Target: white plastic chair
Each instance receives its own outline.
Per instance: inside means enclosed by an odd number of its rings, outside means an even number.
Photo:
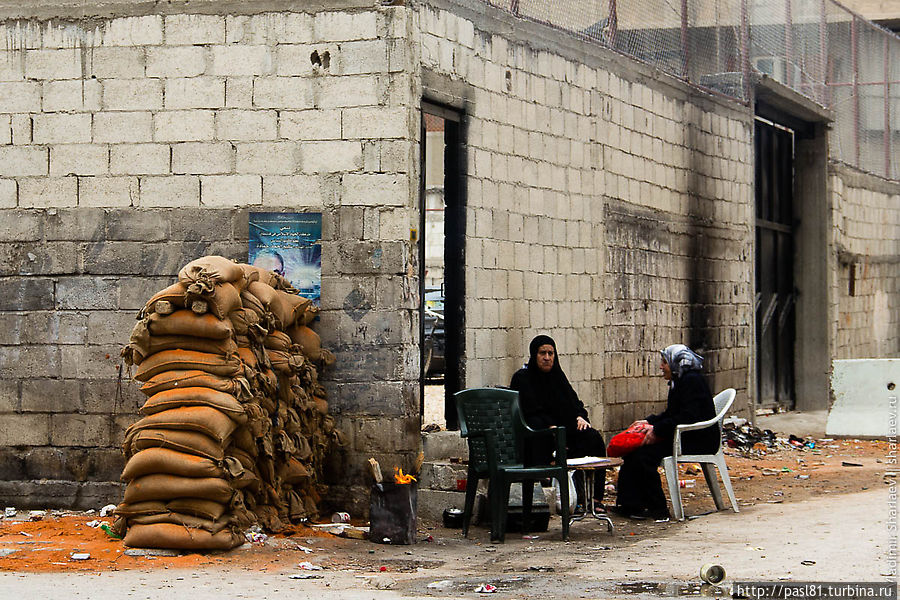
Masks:
[[[679,520],[685,520],[681,497],[677,467],[677,463],[699,463],[718,510],[725,509],[714,467],[718,469],[735,513],[739,511],[724,457],[721,439],[722,420],[735,399],[736,391],[731,387],[714,396],[716,416],[708,420],[691,424],[676,425],[673,443],[673,452],[671,456],[665,457],[661,460],[665,474],[675,517]],[[720,435],[719,448],[715,454],[689,455],[681,453],[681,436],[683,432],[706,428],[714,424],[718,424]]]

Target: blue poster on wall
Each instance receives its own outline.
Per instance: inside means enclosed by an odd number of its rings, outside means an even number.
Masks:
[[[321,281],[321,246],[322,214],[318,213],[251,212],[249,218],[249,263],[262,268],[274,271],[282,275],[304,296],[311,299],[318,306],[320,301]]]

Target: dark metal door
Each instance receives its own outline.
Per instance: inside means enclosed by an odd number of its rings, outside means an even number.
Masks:
[[[794,179],[794,133],[789,129],[758,119],[755,126],[756,280],[756,340],[758,407],[790,410],[794,405],[795,292],[793,268],[794,258],[794,222],[793,201]]]

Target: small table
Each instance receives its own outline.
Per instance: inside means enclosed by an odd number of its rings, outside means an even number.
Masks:
[[[571,469],[582,471],[585,491],[584,497],[585,505],[585,513],[576,515],[570,517],[570,523],[581,520],[589,516],[606,522],[608,528],[608,532],[613,532],[614,528],[612,521],[607,514],[596,512],[594,504],[594,472],[598,469],[603,469],[617,467],[623,464],[622,458],[598,458],[585,462],[580,462],[584,459],[569,459],[567,467]]]

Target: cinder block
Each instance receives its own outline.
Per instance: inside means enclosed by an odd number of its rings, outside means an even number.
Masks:
[[[127,209],[125,210],[114,210],[108,211],[107,220],[107,232],[106,239],[113,240],[120,240],[154,242],[168,240],[169,215],[157,210],[139,210]]]
[[[165,83],[165,108],[170,109],[203,108],[216,108],[223,107],[225,103],[225,80],[208,77],[191,77],[187,78],[168,79]]]
[[[39,179],[23,179],[19,181],[19,207],[26,208],[73,207],[77,205],[77,178],[72,176],[66,177],[51,177]]]
[[[98,311],[89,313],[88,320],[88,344],[107,345],[123,344],[129,337],[136,323],[134,313],[119,311]]]
[[[135,314],[143,307],[148,299],[159,290],[169,286],[177,280],[176,271],[169,277],[120,277],[118,290],[119,296],[117,305],[119,309],[130,311]],[[203,214],[207,212],[216,213],[220,211],[201,211],[195,208],[192,212]]]
[[[140,177],[140,207],[188,207],[200,205],[200,182],[197,176],[180,176],[176,175],[165,177]]]
[[[84,313],[64,311],[33,311],[26,314],[22,324],[22,342],[28,344],[81,344],[85,342],[87,330],[87,317]],[[71,254],[77,254],[72,249]]]
[[[307,110],[305,111],[283,111],[279,113],[279,136],[284,139],[289,139],[301,141],[324,140],[334,140],[342,138],[341,110]]]
[[[84,276],[76,277],[60,277],[56,285],[55,308],[62,310],[112,310],[116,308],[118,295],[116,279]],[[53,299],[52,289],[49,298]],[[51,301],[50,308],[55,306]]]
[[[54,280],[49,278],[35,277],[26,277],[22,278],[12,278],[4,283],[5,294],[0,295],[0,311],[15,311],[48,310],[55,307],[56,301],[54,290]]]
[[[342,204],[353,205],[382,206],[404,206],[410,203],[410,194],[408,176],[399,174],[356,174],[350,173],[343,176],[343,192],[341,200]]]
[[[280,76],[298,76],[309,77],[323,69],[321,65],[325,54],[329,63],[329,72],[331,72],[330,67],[332,55],[337,51],[337,45],[287,44],[279,44],[275,51],[275,73]]]
[[[138,204],[137,200],[138,190],[138,177],[123,177],[79,177],[78,200],[79,206],[109,207],[125,207]]]
[[[213,175],[201,177],[201,205],[206,206],[214,206],[219,207],[261,205],[262,182],[260,177],[256,175]]]
[[[103,94],[103,109],[118,111],[141,110],[157,110],[163,107],[163,88],[161,80],[151,79],[110,79],[102,82]]]
[[[66,143],[87,143],[91,141],[91,115],[86,113],[76,114],[52,113],[50,114],[38,114],[33,117],[33,140],[35,144]]]
[[[16,181],[12,179],[0,179],[0,208],[16,208],[18,201],[18,187]]]
[[[101,79],[122,78],[122,79],[143,77],[145,73],[145,53],[143,48],[123,47],[94,47],[87,53],[88,59],[88,75]]]
[[[105,218],[104,211],[99,209],[81,208],[80,209],[48,211],[43,214],[44,222],[44,236],[49,241],[65,240],[82,242],[89,240],[101,240],[105,234]]]
[[[21,59],[21,50],[4,50],[0,52],[0,81],[20,81],[24,80],[24,65]]]
[[[380,104],[380,95],[377,77],[368,75],[354,76],[323,78],[313,80],[315,101],[318,108],[328,108],[362,106],[374,106]],[[291,105],[285,108],[293,108]]]
[[[242,45],[214,46],[211,51],[212,74],[222,76],[258,76],[273,73],[273,61],[269,45]]]
[[[24,319],[24,315],[12,313],[0,313],[0,345],[5,346],[19,345],[22,341],[22,331]],[[15,402],[10,400],[8,387],[9,382],[0,381],[0,413],[18,410],[18,406]]]
[[[357,141],[317,141],[305,143],[301,147],[301,167],[303,172],[310,173],[352,171],[359,169],[362,165],[362,144]]]
[[[234,149],[231,143],[210,143],[199,142],[176,144],[172,146],[172,172],[180,174],[224,174],[233,172],[234,156]]]
[[[166,248],[158,244],[152,244],[141,242],[111,242],[102,241],[86,245],[84,252],[85,271],[92,274],[109,275],[132,274],[139,274],[145,272],[152,272],[162,262],[166,260]],[[105,306],[97,307],[98,310],[109,310],[110,299],[104,298]]]
[[[32,143],[32,122],[31,115],[27,114],[14,114],[10,116],[12,145],[28,145]]]
[[[44,148],[24,147],[0,147],[0,175],[7,176],[39,176],[48,174],[48,150]]]
[[[262,201],[263,205],[284,207],[293,206],[303,206],[318,207],[330,205],[332,197],[318,176],[304,175],[294,175],[290,176],[263,176]]]
[[[256,143],[245,143],[236,145],[236,173],[242,173],[272,175],[292,175],[298,170],[299,162],[299,144],[294,142],[258,142]]]
[[[116,397],[119,386],[117,380],[109,379],[82,380],[81,397],[85,413],[97,413],[117,415],[114,424],[114,439],[118,434],[115,430],[120,424],[122,432],[142,415],[137,411],[143,404],[147,397],[140,392],[140,383],[123,378],[121,389],[121,399]]]
[[[98,143],[121,143],[148,142],[152,140],[153,130],[152,115],[148,112],[102,112],[94,114],[93,125],[93,142]]]
[[[53,378],[60,377],[60,359],[59,348],[51,345],[20,345],[0,347],[0,372],[4,372],[4,377],[13,379],[22,378],[46,377]]]
[[[26,78],[34,80],[52,80],[77,79],[82,77],[81,53],[80,49],[70,48],[68,49],[38,49],[25,51],[25,70]]]
[[[334,384],[334,393],[330,395],[329,402],[335,414],[349,414],[358,417],[370,416],[381,417],[401,416],[403,412],[403,403],[401,399],[402,389],[402,384],[395,382],[379,382],[351,383]],[[373,349],[369,351],[356,353],[360,363],[368,363],[375,359],[369,358],[381,350]],[[359,438],[358,434],[362,433],[362,439],[371,436],[379,437],[377,430],[367,431],[356,430],[353,437]],[[380,445],[376,445],[356,446],[374,448]],[[367,422],[360,419],[359,424]]]
[[[70,413],[77,412],[81,409],[80,396],[80,384],[77,380],[29,379],[22,382],[21,401],[21,411],[27,413],[31,412],[50,413]]]
[[[207,110],[192,110],[188,111],[169,111],[156,113],[154,121],[154,141],[168,141],[172,142],[183,141],[195,141],[212,140],[214,136],[214,112]]]
[[[49,81],[43,83],[43,102],[42,107],[44,112],[69,111],[87,111],[94,112],[100,110],[101,102],[101,87],[98,81],[90,79],[77,79],[79,80]]]
[[[77,255],[77,246],[69,242],[58,242],[43,244],[0,244],[0,275],[4,276],[17,275],[53,275],[63,273],[70,273],[78,270]]]
[[[50,176],[78,175],[102,175],[108,173],[109,163],[109,151],[107,145],[79,144],[72,145],[58,145],[50,148]]]
[[[0,242],[22,242],[35,241],[43,239],[42,215],[36,211],[0,210]],[[0,180],[1,185],[10,180]]]
[[[80,379],[93,378],[104,379],[102,378],[115,379],[118,374],[120,344],[97,346],[60,346],[62,369],[66,376]]]
[[[165,41],[167,46],[215,44],[225,43],[225,17],[217,15],[179,14],[165,16]]]
[[[238,140],[245,141],[272,140],[277,138],[277,126],[278,116],[276,111],[266,110],[227,110],[216,113],[216,137],[220,140]]]
[[[179,46],[175,47],[168,47],[148,48],[146,56],[146,76],[151,77],[169,78],[174,77],[194,77],[206,73],[209,50],[201,46]]]
[[[381,73],[388,72],[388,44],[382,40],[347,42],[341,44],[338,52],[332,54],[332,72],[336,75],[351,75]]]
[[[254,106],[261,108],[290,109],[313,108],[313,93],[312,88],[313,84],[309,79],[301,77],[262,77],[255,80],[254,85],[253,100]],[[0,101],[0,108],[4,107]]]
[[[170,173],[171,150],[169,146],[164,144],[117,144],[109,147],[109,171],[113,174],[120,175],[124,174],[135,175],[158,175]],[[52,168],[52,155],[51,157],[51,170]]]
[[[105,23],[105,28],[101,29],[103,46],[150,46],[163,44],[163,17],[158,15],[148,16],[120,18],[110,20]]]
[[[229,108],[251,108],[253,105],[253,78],[226,78],[226,106]]]
[[[51,418],[50,443],[55,446],[98,447],[110,445],[110,431],[111,427],[110,418],[104,415],[78,415],[72,414],[68,415],[54,414]]]
[[[354,13],[339,11],[325,11],[314,14],[314,40],[330,41],[334,42],[341,41],[365,39],[374,39],[378,37],[377,14],[373,11]]]
[[[0,428],[0,447],[19,446],[46,446],[49,442],[50,415],[44,414],[8,414],[3,416],[4,427]]]
[[[342,139],[351,139],[410,138],[414,137],[410,120],[410,113],[408,109],[366,108],[349,108],[342,110]]]
[[[226,25],[227,43],[260,44],[270,45],[311,41],[313,33],[313,20],[312,15],[305,13],[265,13],[256,15],[244,16],[226,16]]]

